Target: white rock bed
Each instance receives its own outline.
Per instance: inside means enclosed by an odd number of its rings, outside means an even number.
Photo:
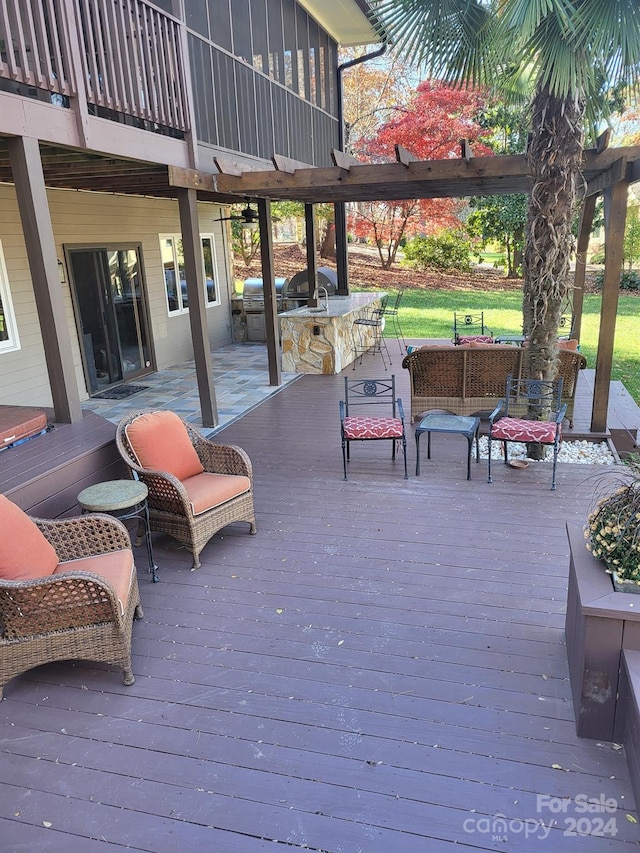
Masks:
[[[616,461],[606,442],[590,442],[584,440],[580,441],[562,441],[558,456],[558,462],[580,464],[599,464],[608,465],[615,464]],[[526,445],[515,442],[508,442],[508,449],[509,459],[524,459],[531,461],[552,462],[552,447],[548,447],[545,460],[531,460],[526,454]],[[479,438],[480,459],[488,459],[488,440],[484,435]],[[502,459],[502,442],[494,440],[492,444],[492,459]],[[475,444],[472,452],[475,459]]]

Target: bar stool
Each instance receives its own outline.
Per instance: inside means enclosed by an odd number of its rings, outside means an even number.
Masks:
[[[387,300],[386,296],[381,299],[380,307],[372,310],[369,316],[356,319],[353,324],[353,351],[355,355],[353,366],[354,371],[356,361],[359,356],[361,365],[363,355],[367,352],[379,353],[382,358],[384,369],[387,370],[387,358],[390,366],[392,362],[383,333],[385,326],[385,320],[384,316]]]

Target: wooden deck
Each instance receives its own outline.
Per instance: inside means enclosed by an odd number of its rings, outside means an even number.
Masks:
[[[191,557],[162,535],[153,539],[162,582],[150,583],[143,549],[137,550],[145,618],[134,626],[134,686],[123,687],[119,673],[89,663],[44,666],[10,682],[0,709],[2,731],[0,833],[2,851],[90,853],[108,848],[164,853],[175,849],[241,853],[283,849],[338,853],[438,853],[449,850],[594,851],[638,849],[640,830],[623,749],[576,738],[563,634],[568,558],[565,521],[582,521],[602,468],[559,464],[557,492],[551,492],[547,463],[518,471],[497,464],[492,485],[486,483],[486,461],[472,467],[472,481],[466,482],[465,441],[458,436],[434,435],[430,462],[423,447],[420,478],[416,478],[413,433],[409,427],[410,480],[403,480],[401,460],[392,464],[386,443],[353,445],[349,481],[342,480],[338,411],[344,377],[305,376],[227,428],[218,438],[244,446],[254,461],[258,534],[249,537],[246,524],[231,525],[203,550],[201,571],[190,572]],[[610,811],[584,811],[568,798],[608,799]],[[407,378],[392,350],[401,397],[409,398]],[[370,355],[354,375],[383,375]]]

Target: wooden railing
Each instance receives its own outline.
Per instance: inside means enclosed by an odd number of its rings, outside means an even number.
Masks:
[[[69,98],[83,97],[96,113],[108,118],[131,116],[151,124],[184,132],[188,130],[188,117],[185,66],[180,22],[141,0],[0,0],[0,77],[50,93],[52,101],[73,107],[73,103],[54,99],[56,95]]]

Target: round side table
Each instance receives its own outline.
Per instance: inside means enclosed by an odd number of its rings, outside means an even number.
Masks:
[[[158,581],[157,570],[153,556],[147,500],[148,488],[144,483],[134,480],[115,480],[100,483],[87,487],[78,494],[77,500],[83,512],[100,512],[110,514],[122,521],[129,519],[136,518],[142,523],[144,527],[149,565],[149,571],[152,575],[154,583]],[[136,544],[140,544],[138,535]]]

